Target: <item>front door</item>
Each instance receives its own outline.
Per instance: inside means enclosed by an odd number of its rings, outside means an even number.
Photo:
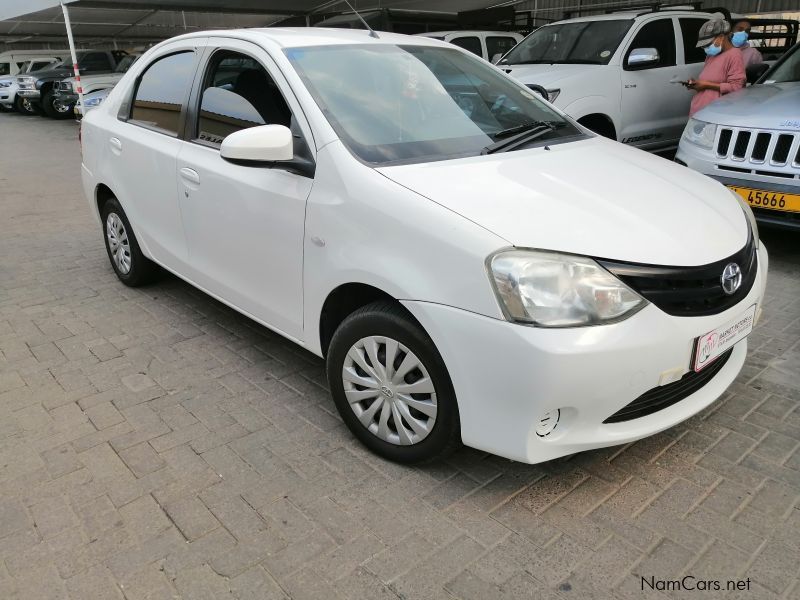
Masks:
[[[643,23],[623,55],[621,110],[622,125],[619,138],[624,143],[646,148],[672,145],[677,144],[688,117],[691,95],[684,86],[673,81],[685,78],[685,66],[678,64],[675,26],[671,17],[665,17]],[[658,61],[638,66],[628,64],[629,55],[636,49],[655,49],[658,53]]]
[[[295,148],[310,136],[303,136],[296,115],[301,112],[278,70],[263,50],[246,42],[212,39],[196,98],[191,101],[193,115],[177,161],[178,197],[189,249],[189,260],[194,279],[202,287],[278,331],[296,339],[301,337],[303,306],[302,282],[305,205],[314,179],[276,167],[234,165],[221,158],[219,148],[225,136],[241,129],[266,124],[280,124],[292,127],[297,134]]]

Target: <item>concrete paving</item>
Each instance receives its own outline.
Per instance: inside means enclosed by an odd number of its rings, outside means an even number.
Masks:
[[[638,443],[583,454],[547,464],[527,466],[466,449],[441,464],[411,469],[382,461],[364,450],[347,432],[325,390],[322,362],[175,278],[166,276],[152,286],[132,291],[117,282],[104,252],[100,227],[91,217],[79,183],[80,154],[75,124],[0,113],[0,525],[0,599],[321,598],[419,599],[722,597],[722,592],[675,592],[668,579],[696,585],[702,580],[739,580],[745,588],[725,598],[800,598],[800,234],[762,232],[773,256],[764,318],[752,336],[747,367],[722,400],[686,423]]]

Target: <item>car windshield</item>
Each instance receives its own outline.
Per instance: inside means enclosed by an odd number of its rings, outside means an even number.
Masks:
[[[591,64],[607,64],[632,25],[633,20],[599,20],[591,21],[556,24],[542,27],[532,33],[510,51],[501,64],[561,64],[568,63]]]
[[[769,82],[781,83],[786,82],[800,82],[800,45],[798,45],[783,61],[776,65],[773,71],[766,74],[765,79]]]
[[[582,135],[575,126],[525,88],[482,60],[455,49],[410,45],[358,44],[350,45],[294,48],[284,51],[340,138],[358,158],[377,165],[395,162],[423,162],[478,154],[500,138],[510,134],[507,130],[546,122],[549,129],[537,138],[542,142]]]
[[[116,73],[123,73],[127,72],[132,65],[139,57],[138,55],[125,55],[120,61],[117,66],[115,70]]]

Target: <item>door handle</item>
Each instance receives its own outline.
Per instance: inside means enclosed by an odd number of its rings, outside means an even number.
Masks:
[[[113,152],[118,155],[122,152],[122,144],[120,140],[116,137],[112,137],[109,141],[112,151]]]
[[[200,185],[200,177],[198,173],[194,170],[188,167],[180,168],[180,175],[183,180],[189,183],[196,185]]]

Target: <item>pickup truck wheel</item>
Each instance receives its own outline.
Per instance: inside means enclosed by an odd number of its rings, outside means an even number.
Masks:
[[[42,104],[45,114],[49,117],[57,119],[64,119],[69,118],[72,114],[71,105],[63,103],[53,90],[49,90],[44,95],[42,99]]]
[[[454,390],[442,358],[430,337],[398,303],[380,301],[362,307],[346,318],[333,335],[326,357],[327,378],[336,407],[348,428],[366,446],[378,455],[393,461],[412,464],[426,462],[443,457],[461,444],[459,414]]]
[[[128,219],[117,199],[112,197],[102,206],[101,215],[105,244],[112,267],[120,281],[130,287],[137,287],[145,284],[152,280],[157,271],[157,266],[143,255]]]
[[[14,102],[14,106],[17,112],[23,115],[29,116],[39,114],[35,106],[31,103],[29,99],[21,97],[17,95]]]

